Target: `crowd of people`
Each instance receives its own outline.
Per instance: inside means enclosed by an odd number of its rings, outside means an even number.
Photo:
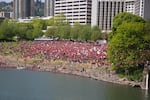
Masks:
[[[27,57],[30,58],[41,57],[39,58],[50,60],[58,60],[56,59],[66,60],[72,62],[77,62],[81,63],[88,62],[95,64],[96,63],[103,64],[104,59],[106,59],[107,45],[105,44],[100,44],[84,42],[80,42],[66,41],[35,41],[31,42],[21,41],[23,42],[18,42],[18,46],[16,47],[11,46],[8,48],[14,51],[12,52],[16,52],[20,54],[21,54],[22,57],[27,58]]]
[[[47,60],[51,60],[51,59],[55,60],[58,59],[67,60],[75,62],[85,62],[89,61],[93,63],[96,63],[101,61],[105,59],[106,59],[106,57],[107,45],[105,44],[98,45],[98,44],[84,42],[84,43],[79,42],[65,41],[46,41],[44,42],[38,41],[29,43],[25,42],[21,42],[19,45],[18,52],[19,52],[25,57],[34,57],[38,55],[47,59]]]

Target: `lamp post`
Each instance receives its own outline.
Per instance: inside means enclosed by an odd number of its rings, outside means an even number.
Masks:
[[[148,72],[147,70],[146,79],[146,88],[144,89],[148,90],[149,86],[149,74],[150,68],[149,61],[147,61],[146,65]]]

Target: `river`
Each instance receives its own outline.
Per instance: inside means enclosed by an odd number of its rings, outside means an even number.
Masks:
[[[149,92],[138,88],[133,88],[123,85],[118,85],[100,81],[97,81],[92,79],[69,75],[59,74],[48,72],[39,72],[23,70],[9,69],[0,69],[0,100],[150,100],[150,90]]]

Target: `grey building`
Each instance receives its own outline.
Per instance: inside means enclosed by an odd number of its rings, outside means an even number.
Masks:
[[[149,19],[150,17],[150,12],[149,14],[150,6],[150,0],[45,0],[45,16],[55,16],[60,14],[64,14],[66,16],[72,26],[75,22],[79,22],[81,24],[91,24],[91,26],[95,26],[97,25],[101,28],[103,32],[107,32],[111,31],[113,20],[114,16],[122,12],[128,12],[142,17],[146,19]]]
[[[54,16],[54,8],[55,0],[45,0],[44,11],[44,16],[47,16],[45,17],[50,16]]]
[[[135,0],[135,14],[144,18],[145,19],[150,19],[150,0]]]
[[[34,0],[13,0],[13,6],[14,12],[13,10],[13,15],[15,19],[22,18],[22,19],[27,18],[31,16],[34,16]]]
[[[12,12],[0,12],[0,17],[5,18],[12,18]]]
[[[92,5],[92,20],[91,25],[94,26],[98,25],[101,29],[103,32],[107,32],[111,31],[112,24],[113,20],[113,17],[119,13],[124,12],[125,10],[125,1],[123,0],[93,0]]]
[[[92,9],[91,26],[93,26],[98,25],[102,30],[103,32],[107,32],[111,31],[113,20],[114,16],[119,13],[123,12],[127,12],[143,17],[145,19],[150,19],[150,0],[93,0],[92,3]]]

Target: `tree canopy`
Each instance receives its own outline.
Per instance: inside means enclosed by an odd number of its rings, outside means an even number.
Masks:
[[[143,63],[144,58],[143,51],[146,46],[147,45],[143,43],[144,39],[144,37],[145,33],[143,29],[144,29],[144,24],[140,23],[134,23],[132,22],[128,23],[124,22],[123,24],[118,27],[115,35],[109,43],[109,51],[108,53],[110,57],[111,62],[117,67],[134,67],[139,65],[137,64]]]
[[[149,27],[149,23],[145,24],[146,21],[140,17],[127,13],[121,13],[123,14],[118,14],[114,19],[113,30],[112,28],[112,33],[111,33],[108,35],[112,37],[110,39],[109,37],[108,48],[108,56],[110,60],[110,61],[113,65],[113,67],[117,72],[127,74],[125,73],[131,74],[131,76],[138,71],[141,70],[140,73],[141,73],[145,63],[147,62],[145,61],[150,61],[149,57],[146,56],[150,54],[144,52],[149,51],[150,49],[148,46],[149,43],[147,37],[149,33],[147,28],[145,27]],[[141,77],[142,74],[140,74],[140,77]],[[139,78],[139,77],[137,78],[138,80]],[[147,29],[147,33],[146,31]]]
[[[7,19],[5,19],[0,25],[0,39],[3,40],[10,40],[15,34],[17,30],[16,29],[14,22],[11,22]]]
[[[99,27],[96,26],[92,28],[91,27],[90,25],[79,25],[81,24],[77,22],[72,26],[70,26],[70,24],[67,19],[66,16],[65,16],[62,14],[55,16],[52,18],[48,20],[48,25],[51,27],[47,30],[46,35],[47,36],[58,37],[64,39],[71,39],[85,41],[90,40],[95,41],[102,38],[101,29],[100,31]]]
[[[13,37],[18,37],[16,38],[21,40],[23,39],[28,40],[32,40],[35,38],[40,37],[44,35],[48,37],[57,37],[61,39],[69,39],[85,41],[95,41],[99,39],[102,39],[103,35],[102,35],[101,31],[98,26],[92,27],[89,25],[79,25],[81,24],[77,22],[73,24],[75,25],[73,26],[71,26],[65,15],[62,14],[55,16],[48,20],[46,20],[35,18],[32,19],[31,22],[27,23],[15,22],[17,21],[9,20],[4,20],[0,25],[0,39],[3,40],[13,40]],[[44,34],[42,30],[47,30]],[[46,28],[49,27],[48,29]]]
[[[132,13],[122,12],[124,13],[120,13],[115,16],[113,20],[113,25],[112,29],[113,33],[118,29],[116,28],[124,22],[124,21],[127,22],[136,22],[145,23],[145,20],[143,18],[136,15],[130,14]]]

